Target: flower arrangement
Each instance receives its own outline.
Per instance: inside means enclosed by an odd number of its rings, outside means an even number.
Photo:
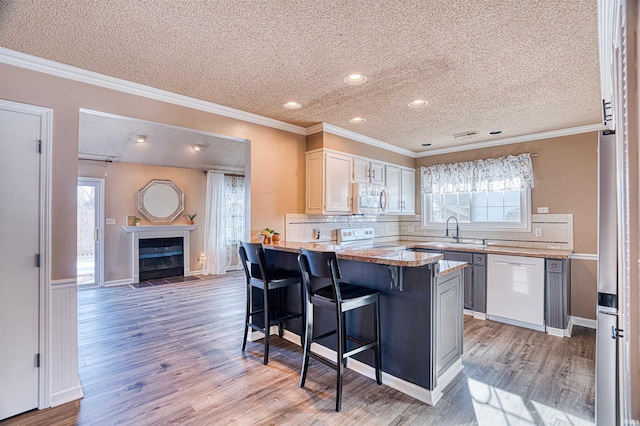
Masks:
[[[142,219],[141,218],[137,217],[137,216],[133,218],[134,225],[136,226],[140,225],[141,220]]]
[[[263,237],[263,243],[267,244],[271,243],[273,235],[277,232],[275,230],[268,228],[264,228],[260,233]]]

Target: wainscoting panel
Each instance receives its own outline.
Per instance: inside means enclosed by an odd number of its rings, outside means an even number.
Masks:
[[[49,365],[51,373],[51,406],[58,405],[83,397],[78,376],[78,345],[77,338],[78,334],[77,317],[77,285],[75,279],[57,280],[51,282],[51,357]]]

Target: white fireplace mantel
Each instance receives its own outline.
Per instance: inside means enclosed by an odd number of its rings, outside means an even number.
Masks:
[[[122,230],[132,234],[132,283],[139,283],[139,239],[183,237],[183,251],[184,275],[188,276],[190,272],[189,237],[189,232],[196,229],[199,225],[150,225],[146,226],[122,226]]]

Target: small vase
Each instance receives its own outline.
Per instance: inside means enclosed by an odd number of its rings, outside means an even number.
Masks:
[[[280,240],[280,235],[274,234],[272,238],[273,243],[279,242]]]
[[[271,244],[271,236],[264,235],[264,239],[263,243],[266,244]]]
[[[192,225],[194,224],[194,220],[188,219],[186,220],[188,225]]]

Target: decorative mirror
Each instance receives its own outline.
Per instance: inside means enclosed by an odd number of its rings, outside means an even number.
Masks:
[[[143,217],[152,222],[171,222],[180,216],[184,210],[184,193],[170,180],[152,179],[138,191],[138,211]]]

